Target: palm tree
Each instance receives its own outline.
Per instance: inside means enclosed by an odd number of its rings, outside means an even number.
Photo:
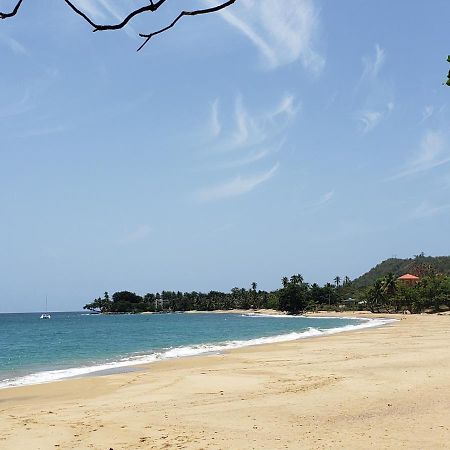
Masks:
[[[289,282],[288,276],[287,278],[286,276],[282,278],[282,284],[285,289],[288,286]]]
[[[389,296],[391,296],[395,294],[397,289],[396,284],[396,278],[393,273],[390,273],[384,277],[382,281],[383,291]]]
[[[338,276],[337,275],[334,279],[336,286],[337,287],[341,286],[340,285],[341,278]]]
[[[373,286],[370,289],[368,293],[368,306],[371,312],[379,312],[380,307],[384,305],[385,301],[385,294],[383,282],[381,279],[377,279]]]
[[[291,276],[290,281],[293,284],[302,284],[304,280],[303,276],[300,274],[296,274]]]
[[[345,276],[344,279],[343,284],[346,285],[352,284],[351,283],[351,281],[349,277],[347,276]]]
[[[250,305],[254,308],[256,308],[258,307],[257,296],[256,287],[257,289],[257,284],[256,282],[252,282],[251,286],[252,290],[252,305]]]

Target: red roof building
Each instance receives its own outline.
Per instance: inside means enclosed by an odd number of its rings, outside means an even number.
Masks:
[[[403,281],[408,283],[415,284],[419,282],[420,280],[420,278],[414,275],[408,273],[403,275],[398,278],[399,281]]]

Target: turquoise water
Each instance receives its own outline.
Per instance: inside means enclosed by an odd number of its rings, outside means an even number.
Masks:
[[[187,356],[256,344],[296,339],[354,328],[381,325],[380,321],[370,321],[358,319],[264,316],[233,314],[165,314],[141,315],[92,315],[81,313],[52,313],[52,320],[41,320],[38,314],[0,314],[0,387],[39,383],[110,369],[177,357]]]

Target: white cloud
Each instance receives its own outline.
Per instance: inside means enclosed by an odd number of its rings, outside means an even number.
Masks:
[[[333,198],[335,194],[334,190],[333,190],[324,194],[319,200],[316,205],[317,206],[323,205],[329,202]]]
[[[356,119],[360,122],[362,131],[366,133],[374,129],[394,111],[395,105],[392,99],[393,97],[391,90],[380,76],[381,71],[386,61],[386,51],[376,43],[374,55],[362,57],[363,66],[363,70],[360,78],[356,86],[356,92],[364,105],[360,110],[356,112]]]
[[[294,95],[290,94],[285,94],[276,109],[271,113],[271,118],[275,118],[279,116],[286,116],[290,118],[296,115],[298,108],[295,103],[295,99]]]
[[[128,233],[120,239],[120,243],[124,244],[129,243],[137,242],[145,239],[150,235],[151,231],[151,227],[148,225],[142,224],[144,225],[140,225],[136,228],[130,232]]]
[[[427,130],[421,141],[420,147],[415,156],[405,164],[405,165],[401,171],[389,179],[397,179],[413,175],[419,173],[426,172],[450,162],[450,150],[448,142],[444,134],[438,130]]]
[[[121,12],[115,7],[114,2],[112,2],[108,0],[97,0],[97,1],[104,9],[106,11],[117,20],[120,21],[123,19]]]
[[[422,123],[429,119],[433,114],[434,112],[434,108],[432,105],[429,105],[425,106],[423,111],[422,114],[422,119],[421,121]]]
[[[382,113],[378,111],[369,111],[365,110],[367,111],[362,111],[359,113],[358,120],[362,123],[363,127],[363,132],[368,132],[375,128],[380,122],[381,121],[383,117],[383,113]]]
[[[379,44],[375,44],[375,54],[371,57],[363,57],[363,65],[364,69],[361,77],[361,81],[365,80],[376,79],[378,76],[385,62],[386,58],[386,53],[384,49],[379,46]]]
[[[219,165],[220,168],[229,168],[243,166],[254,163],[267,157],[271,152],[270,150],[266,149],[259,151],[255,152],[243,158],[231,161],[226,162]]]
[[[243,99],[240,95],[236,98],[234,119],[235,121],[235,127],[231,134],[231,139],[223,144],[228,151],[238,149],[247,148],[262,144],[270,140],[279,134],[291,121],[295,117],[298,108],[294,96],[290,94],[285,94],[274,109],[257,113],[250,113],[245,106]]]
[[[263,183],[271,179],[275,174],[279,167],[279,163],[277,163],[269,170],[260,174],[245,176],[247,177],[239,176],[227,182],[200,190],[197,194],[197,200],[204,202],[215,201],[231,197],[239,196],[250,192]]]
[[[77,6],[89,16],[92,18],[99,19],[105,19],[105,16],[101,9],[95,0],[77,0]]]
[[[300,60],[304,67],[313,72],[320,72],[325,64],[325,58],[319,54],[315,47],[318,31],[320,27],[319,14],[313,0],[260,0],[245,0],[237,3],[235,8],[223,10],[220,14],[231,26],[243,33],[258,50],[262,56],[267,68],[274,68]],[[208,4],[213,5],[213,0],[207,0]]]
[[[424,219],[432,217],[450,211],[450,204],[437,205],[432,205],[425,201],[415,208],[411,215],[412,219]]]
[[[111,18],[120,23],[128,13],[130,6],[130,5],[125,2],[115,2],[110,0],[77,0],[77,6],[89,16],[92,20],[103,22]],[[136,38],[137,34],[131,25],[129,23],[124,29],[127,34],[131,37]],[[121,10],[117,8],[117,3],[123,4]],[[122,9],[127,11],[127,13],[123,13]]]
[[[250,134],[250,130],[255,128],[254,122],[245,109],[241,95],[240,97],[239,95],[236,101],[235,109],[236,129],[233,135],[233,141],[236,146],[241,146],[245,144],[249,139]]]
[[[11,37],[4,34],[0,33],[0,43],[4,44],[9,50],[17,55],[27,55],[28,53],[27,49],[19,42],[15,39]]]
[[[318,209],[322,206],[328,203],[333,199],[335,195],[335,192],[336,191],[332,190],[325,193],[316,201],[304,207],[305,211],[314,211]]]
[[[274,106],[263,111],[251,112],[247,109],[242,96],[238,95],[235,101],[234,115],[232,119],[231,129],[226,128],[227,123],[220,122],[219,99],[215,100],[212,105],[208,137],[212,135],[216,138],[211,143],[208,138],[208,157],[217,159],[209,165],[216,170],[223,170],[246,166],[255,166],[261,161],[280,151],[284,144],[286,127],[290,124],[298,109],[295,97],[287,92]],[[194,197],[203,202],[241,195],[252,190],[272,177],[279,168],[278,162],[268,171],[244,176],[239,175],[232,179],[217,185],[199,190]]]
[[[23,114],[31,111],[34,107],[32,100],[31,90],[27,88],[24,93],[22,97],[16,102],[6,107],[0,109],[0,118],[5,118]]]
[[[218,137],[221,132],[222,127],[221,126],[219,115],[219,99],[217,99],[212,103],[211,110],[211,114],[210,125],[211,135],[214,137]]]
[[[358,112],[356,116],[357,120],[361,121],[362,127],[362,131],[366,133],[372,130],[377,126],[378,126],[383,119],[387,118],[389,114],[393,111],[395,106],[393,102],[389,102],[386,106],[384,110],[363,110]]]

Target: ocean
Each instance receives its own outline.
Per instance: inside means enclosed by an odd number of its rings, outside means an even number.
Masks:
[[[292,340],[381,325],[391,321],[387,319],[321,318],[294,316],[276,316],[248,314],[190,314],[182,313],[139,315],[99,315],[76,312],[66,313],[51,313],[51,320],[41,320],[39,313],[9,314],[0,314],[0,388],[42,383],[104,371],[123,370],[130,366],[149,363],[170,358],[191,356],[259,344]]]

